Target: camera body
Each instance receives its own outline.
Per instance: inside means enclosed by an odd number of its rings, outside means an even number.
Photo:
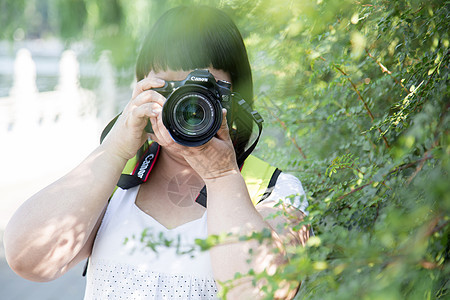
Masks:
[[[231,83],[222,80],[216,81],[213,75],[207,70],[196,69],[189,74],[183,81],[167,81],[164,87],[151,89],[162,94],[167,99],[162,110],[162,115],[163,123],[175,141],[182,145],[193,147],[202,145],[209,141],[216,134],[220,127],[222,122],[222,108],[226,108],[230,115],[233,107],[233,94],[231,90]],[[148,133],[153,133],[150,120],[145,129]]]

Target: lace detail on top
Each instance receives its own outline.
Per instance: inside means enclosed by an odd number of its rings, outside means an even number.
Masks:
[[[164,274],[142,270],[137,267],[124,264],[111,264],[105,261],[98,261],[90,265],[93,280],[92,284],[96,288],[91,290],[90,295],[84,299],[193,299],[197,300],[216,299],[217,289],[214,280],[206,277],[204,278],[182,275]]]

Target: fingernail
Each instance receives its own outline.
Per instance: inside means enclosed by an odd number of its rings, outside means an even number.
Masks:
[[[156,78],[156,83],[159,84],[164,85],[165,83],[165,81],[159,78]]]

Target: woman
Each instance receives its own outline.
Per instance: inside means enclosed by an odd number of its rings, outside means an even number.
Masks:
[[[282,216],[267,218],[282,209],[275,205],[282,199],[291,204],[291,195],[297,195],[292,205],[286,205],[285,209],[300,219],[304,216],[301,210],[299,196],[305,193],[296,177],[281,173],[271,194],[255,206],[252,202],[236,158],[241,156],[249,140],[249,131],[238,122],[227,124],[227,111],[223,110],[222,124],[216,135],[205,144],[197,147],[183,146],[175,142],[162,122],[162,108],[167,98],[155,90],[164,86],[166,82],[184,80],[194,69],[206,69],[218,80],[230,82],[234,92],[239,92],[250,106],[253,99],[251,73],[245,48],[240,33],[229,17],[219,10],[207,7],[179,7],[169,11],[161,17],[145,40],[137,61],[136,74],[138,80],[130,101],[101,145],[73,170],[57,181],[34,195],[21,206],[10,221],[5,232],[4,240],[7,259],[13,270],[25,278],[36,281],[47,281],[57,278],[79,262],[90,256],[85,299],[125,298],[156,299],[173,297],[185,299],[215,299],[218,288],[217,283],[233,279],[236,273],[246,274],[249,270],[275,272],[277,267],[286,262],[280,250],[277,256],[273,250],[277,247],[282,250],[287,243],[295,245],[303,244],[308,238],[307,230],[295,232],[281,225],[292,221]],[[232,239],[205,252],[182,255],[171,246],[152,251],[138,243],[143,231],[143,242],[148,236],[159,237],[167,236],[169,241],[179,241],[178,249],[195,244],[195,239],[227,233],[240,236],[263,231],[271,231],[273,241],[260,244],[254,240],[244,241]],[[108,202],[127,162],[136,155],[149,138],[161,146],[158,159],[146,182],[128,189],[118,189]],[[260,296],[260,285],[253,286],[250,278],[238,280],[227,295],[229,299],[256,299]],[[277,290],[277,298],[291,298],[297,289],[287,285]],[[207,191],[207,208],[196,203],[195,199],[204,185]],[[153,130],[149,135],[145,129],[149,119]]]

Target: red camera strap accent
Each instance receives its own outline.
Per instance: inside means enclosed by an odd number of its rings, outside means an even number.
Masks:
[[[154,166],[159,155],[161,146],[155,142],[152,142],[147,150],[142,157],[140,161],[136,166],[132,174],[143,180],[143,182],[146,182],[150,173]]]
[[[129,174],[122,174],[117,184],[120,188],[124,189],[128,189],[134,187],[143,183],[147,181],[151,171],[156,163],[158,157],[160,152],[160,145],[155,142],[152,142],[145,153],[144,153],[139,161],[136,165],[131,175]]]

